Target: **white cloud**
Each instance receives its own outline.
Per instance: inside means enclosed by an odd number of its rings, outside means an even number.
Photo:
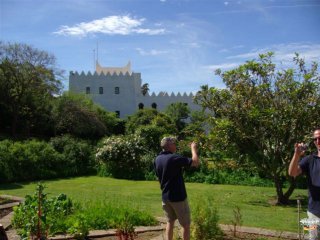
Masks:
[[[94,20],[90,22],[84,22],[77,24],[73,26],[61,26],[59,30],[53,33],[58,35],[75,36],[85,37],[89,34],[94,34],[98,33],[110,35],[127,35],[135,33],[140,34],[152,35],[156,35],[165,33],[165,29],[161,28],[157,29],[143,28],[141,26],[145,20],[144,18],[136,19],[129,16],[110,16],[100,19]]]
[[[210,70],[210,71],[214,71],[218,69],[225,70],[226,70],[238,67],[241,63],[239,62],[235,62],[231,63],[225,63],[213,65],[204,66],[204,68]]]
[[[136,48],[136,49],[139,53],[140,55],[145,56],[154,56],[164,54],[168,52],[166,51],[162,51],[153,49],[149,51],[144,50],[140,48]]]
[[[225,7],[226,6],[230,3],[226,1],[227,2],[224,2]]]
[[[273,63],[283,65],[281,66],[287,67],[292,66],[293,62],[293,58],[295,57],[295,53],[298,53],[300,57],[304,59],[307,64],[309,64],[312,62],[319,62],[320,58],[320,44],[298,43],[292,43],[290,44],[285,44],[273,45],[269,47],[257,49],[254,49],[249,52],[237,55],[227,57],[225,62],[223,63],[204,66],[204,68],[211,71],[215,71],[217,69],[225,70],[229,70],[235,68],[249,60],[257,59],[259,58],[259,54],[263,54],[271,51],[274,52]],[[220,52],[228,52],[228,49],[221,49]]]
[[[285,44],[273,45],[272,46],[259,49],[255,49],[247,53],[227,57],[227,59],[241,59],[248,60],[257,59],[260,54],[272,51],[274,54],[274,58],[275,62],[281,62],[284,64],[291,62],[296,52],[299,53],[300,57],[304,58],[307,63],[313,61],[319,62],[320,56],[320,44],[298,43],[293,43],[289,44]]]

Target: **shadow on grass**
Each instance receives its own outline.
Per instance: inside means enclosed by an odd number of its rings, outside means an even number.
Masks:
[[[24,187],[20,184],[16,183],[9,183],[5,184],[1,184],[0,186],[0,190],[7,190],[20,189]]]
[[[293,199],[289,199],[288,203],[286,204],[277,204],[277,200],[276,197],[272,198],[268,200],[263,200],[249,201],[248,204],[256,206],[268,207],[275,206],[288,207],[292,208],[293,207],[297,207],[297,200],[300,200],[302,210],[306,209],[307,207],[308,201],[308,197],[304,195],[298,195],[299,196],[295,196]]]

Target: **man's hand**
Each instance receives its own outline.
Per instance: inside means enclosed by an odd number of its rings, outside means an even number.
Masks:
[[[306,144],[302,143],[296,143],[295,146],[295,152],[299,157],[300,155],[300,157],[304,155],[306,150]]]
[[[190,148],[191,146],[192,158],[192,162],[191,166],[197,167],[199,164],[200,163],[197,151],[197,146],[196,142],[192,141],[194,142],[192,142]]]

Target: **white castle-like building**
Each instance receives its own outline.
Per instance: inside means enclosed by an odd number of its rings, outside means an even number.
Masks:
[[[130,60],[127,65],[123,67],[103,67],[96,61],[96,69],[93,75],[90,71],[87,73],[82,72],[80,73],[71,71],[69,77],[69,91],[76,93],[84,93],[90,95],[93,101],[103,107],[108,111],[117,113],[120,118],[124,118],[135,113],[138,109],[149,108],[154,108],[162,112],[170,103],[181,102],[187,104],[191,110],[200,110],[200,106],[194,103],[193,102],[193,93],[174,94],[174,93],[169,94],[165,91],[161,92],[156,95],[154,92],[150,95],[149,93],[142,95],[142,85],[141,73],[136,73],[131,70]]]

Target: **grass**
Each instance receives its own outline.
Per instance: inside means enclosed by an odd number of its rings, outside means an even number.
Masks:
[[[297,208],[295,202],[290,206],[275,206],[271,203],[275,198],[275,188],[226,185],[219,185],[191,183],[186,184],[190,204],[192,210],[192,205],[196,203],[197,199],[209,196],[213,198],[212,205],[217,208],[220,219],[219,223],[228,224],[234,219],[233,210],[238,206],[241,212],[243,221],[243,226],[257,227],[276,230],[280,232],[285,231],[297,232]],[[133,181],[123,180],[93,176],[43,181],[46,187],[45,192],[49,193],[49,197],[64,193],[75,201],[82,203],[108,201],[124,203],[148,212],[155,216],[163,216],[161,205],[161,193],[159,187],[159,183],[155,181]],[[28,194],[33,194],[36,188],[37,182],[24,183],[0,184],[0,194],[12,195],[22,197]],[[299,195],[306,199],[307,191],[305,190],[296,189],[291,199],[296,199]],[[302,218],[307,217],[303,208]]]

